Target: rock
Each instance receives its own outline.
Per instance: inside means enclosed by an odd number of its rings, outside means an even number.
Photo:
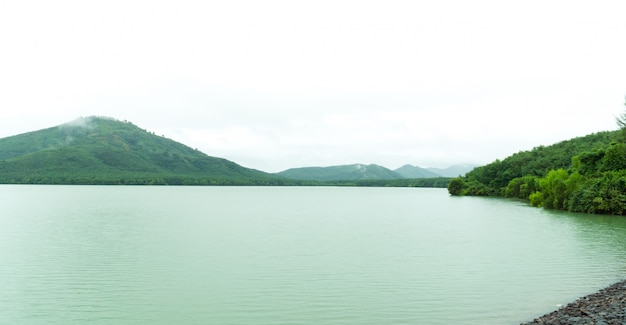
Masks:
[[[523,325],[556,324],[580,324],[601,325],[626,324],[626,280],[624,280],[599,291],[599,292],[583,297],[553,312],[537,318],[534,321],[521,323]]]

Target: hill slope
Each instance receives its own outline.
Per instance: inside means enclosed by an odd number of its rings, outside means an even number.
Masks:
[[[59,126],[0,139],[0,183],[93,184],[268,184],[281,181],[277,177],[260,171],[245,168],[225,159],[212,157],[169,139],[155,135],[130,123],[102,117],[90,117],[79,119]]]
[[[347,165],[324,167],[311,167],[293,168],[277,173],[278,175],[296,180],[333,181],[358,180],[380,180],[401,179],[403,176],[382,166],[372,164],[368,165],[358,164],[351,165]]]
[[[619,137],[619,132],[616,131],[612,132],[601,132],[560,142],[549,146],[540,146],[528,151],[522,151],[508,157],[501,161],[497,160],[485,166],[478,167],[466,174],[465,179],[479,183],[484,195],[504,195],[505,188],[511,180],[524,176],[534,176],[538,177],[546,175],[550,170],[562,168],[569,168],[572,164],[572,158],[588,151],[601,150],[608,146],[612,141],[616,141]]]
[[[426,168],[428,170],[444,177],[456,177],[464,175],[474,169],[477,165],[463,164],[458,164],[445,168]]]
[[[541,146],[529,151],[520,152],[506,158],[481,167],[476,168],[464,176],[453,180],[449,183],[448,190],[453,195],[484,195],[514,197],[529,200],[532,205],[578,212],[626,215],[626,144],[625,140],[626,130],[608,132],[601,132],[565,141],[549,146]]]
[[[405,178],[432,178],[441,177],[442,175],[421,167],[411,165],[407,164],[393,171],[399,174]],[[459,175],[454,175],[457,176]]]

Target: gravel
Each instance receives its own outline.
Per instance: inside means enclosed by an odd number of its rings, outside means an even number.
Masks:
[[[563,324],[614,325],[612,324],[626,325],[626,280],[623,280],[597,292],[581,298],[555,311],[537,318],[530,322],[524,322],[520,325],[543,324]]]

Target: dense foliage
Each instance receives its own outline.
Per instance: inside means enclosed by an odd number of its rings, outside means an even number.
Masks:
[[[626,215],[626,145],[624,135],[626,131],[622,130],[618,131],[597,133],[561,142],[547,147],[541,146],[529,151],[520,152],[509,157],[475,169],[464,176],[451,180],[448,189],[451,195],[472,195],[499,196],[526,199],[534,206],[578,212],[621,215]]]

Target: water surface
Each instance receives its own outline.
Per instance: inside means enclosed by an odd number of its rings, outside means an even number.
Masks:
[[[519,324],[626,276],[626,218],[550,212],[510,200],[469,197],[450,197],[444,189],[304,187],[135,187],[111,186],[0,186],[0,324],[410,324]]]

